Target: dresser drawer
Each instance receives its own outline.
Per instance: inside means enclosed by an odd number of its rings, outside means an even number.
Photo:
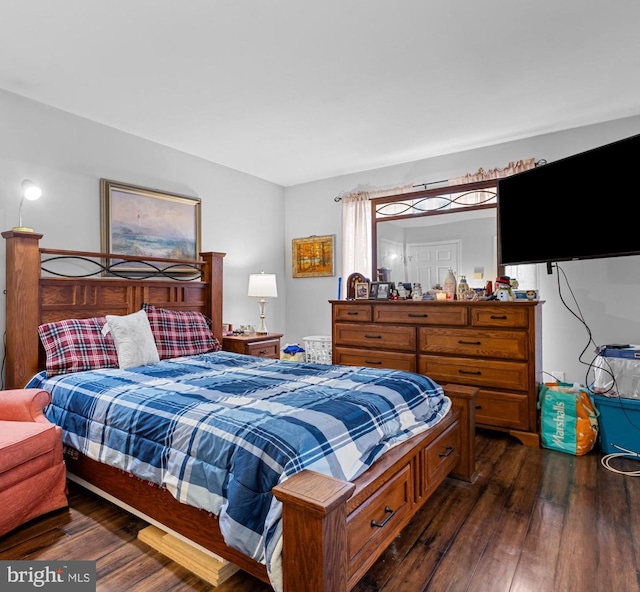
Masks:
[[[526,333],[521,331],[475,330],[447,328],[419,328],[418,333],[419,348],[420,352],[463,355],[518,360],[528,360],[528,342]]]
[[[372,318],[372,306],[364,304],[336,304],[333,308],[334,321],[363,322],[371,322]]]
[[[335,347],[333,353],[333,363],[337,364],[384,368],[413,372],[416,372],[416,355],[412,353],[392,352],[342,347]]]
[[[528,411],[528,397],[526,394],[506,393],[498,393],[480,389],[476,397],[475,406],[475,420],[478,425],[492,426],[522,430],[526,431],[532,429],[536,426],[529,426]]]
[[[419,372],[442,384],[449,382],[473,386],[510,390],[519,390],[523,391],[528,389],[528,364],[524,362],[516,362],[467,358],[446,357],[420,354],[418,362]]]
[[[494,306],[482,306],[471,308],[471,325],[477,327],[494,327],[517,328],[528,328],[528,308],[523,306],[496,305]]]
[[[387,326],[371,324],[363,324],[335,323],[334,328],[334,347],[347,345],[390,350],[410,351],[415,353],[417,341],[415,328],[406,326]]]
[[[347,517],[348,525],[348,551],[351,573],[359,569],[378,547],[388,545],[397,533],[396,525],[404,522],[412,505],[412,493],[413,489],[410,466],[408,465],[397,472],[391,480],[386,483],[363,505],[358,508]]]
[[[467,322],[467,306],[444,302],[437,304],[426,305],[420,302],[413,304],[397,304],[373,305],[373,321],[381,323],[399,323],[421,325],[444,325],[465,326]]]

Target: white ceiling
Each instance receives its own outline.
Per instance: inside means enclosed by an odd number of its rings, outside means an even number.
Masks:
[[[603,121],[640,114],[640,3],[636,0],[263,0],[0,0],[0,88],[285,186],[439,155]]]

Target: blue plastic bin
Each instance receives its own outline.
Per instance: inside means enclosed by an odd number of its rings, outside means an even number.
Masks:
[[[623,452],[622,448],[640,454],[640,400],[621,397],[609,397],[595,394],[591,396],[594,404],[599,412],[600,445],[603,452],[607,454]]]

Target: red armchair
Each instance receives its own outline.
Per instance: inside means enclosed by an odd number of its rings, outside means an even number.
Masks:
[[[42,411],[50,401],[49,393],[40,389],[15,389],[0,391],[0,509],[0,536],[36,517],[67,506],[66,468],[63,459],[61,429],[47,420]]]

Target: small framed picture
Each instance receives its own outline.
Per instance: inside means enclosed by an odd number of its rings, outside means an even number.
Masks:
[[[384,300],[388,300],[391,292],[391,288],[390,283],[386,282],[379,282],[376,297],[376,299],[380,299]]]
[[[368,282],[357,282],[355,285],[355,299],[369,299],[369,286]]]

